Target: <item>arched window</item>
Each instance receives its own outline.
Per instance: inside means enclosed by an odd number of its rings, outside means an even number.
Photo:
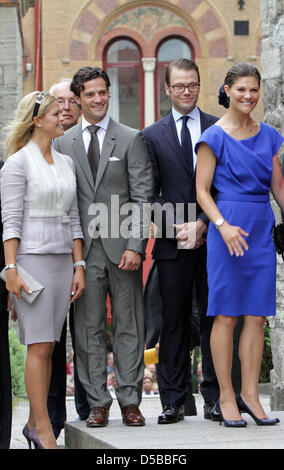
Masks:
[[[104,67],[108,74],[111,82],[110,115],[116,120],[131,127],[139,129],[143,127],[143,117],[142,119],[144,97],[143,88],[143,75],[141,61],[141,54],[137,45],[128,39],[121,38],[107,46],[104,58]]]
[[[156,120],[168,114],[171,109],[171,104],[165,92],[165,72],[167,67],[169,63],[180,58],[184,58],[193,60],[193,53],[191,48],[189,44],[182,38],[173,37],[159,44],[157,51],[156,83]]]

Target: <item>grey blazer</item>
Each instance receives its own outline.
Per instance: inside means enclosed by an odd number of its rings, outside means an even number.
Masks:
[[[92,241],[92,230],[99,225],[105,229],[99,232],[106,254],[113,263],[119,264],[123,252],[128,248],[144,255],[149,232],[145,237],[145,219],[143,220],[144,203],[152,204],[154,193],[152,166],[147,151],[142,132],[116,122],[110,118],[103,145],[95,185],[86,153],[82,136],[82,124],[80,123],[69,130],[61,137],[57,139],[54,144],[56,149],[60,152],[68,155],[74,160],[76,171],[78,204],[84,236],[84,259],[87,255]],[[126,213],[128,203],[134,203],[140,211],[140,217],[136,216],[129,218],[130,214]],[[131,220],[133,232],[127,237],[122,232],[129,224],[129,220]],[[95,215],[96,207],[98,208],[98,219]]]

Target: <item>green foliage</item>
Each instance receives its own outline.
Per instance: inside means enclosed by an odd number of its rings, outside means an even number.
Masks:
[[[18,396],[22,395],[26,393],[24,378],[25,363],[26,355],[26,347],[20,344],[17,332],[13,329],[9,329],[9,339],[10,359],[11,367],[12,389],[13,395]]]
[[[270,328],[267,322],[264,327],[264,348],[262,362],[259,381],[261,383],[269,383],[270,381],[270,370],[273,369],[272,356],[271,348],[270,333]]]

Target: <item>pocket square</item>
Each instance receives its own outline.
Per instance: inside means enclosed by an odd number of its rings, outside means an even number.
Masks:
[[[120,159],[119,158],[115,156],[111,156],[109,159],[109,161],[120,161]]]

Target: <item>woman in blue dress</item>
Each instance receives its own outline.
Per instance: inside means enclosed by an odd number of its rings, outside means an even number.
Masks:
[[[219,103],[229,109],[222,118],[204,132],[197,143],[198,152],[196,182],[198,202],[211,221],[207,238],[208,252],[207,264],[209,291],[207,315],[215,317],[211,336],[211,347],[214,364],[220,388],[220,399],[217,405],[220,409],[224,425],[232,427],[244,427],[248,423],[241,418],[241,412],[249,413],[258,425],[272,425],[279,422],[278,418],[268,419],[259,401],[258,382],[263,352],[263,328],[266,317],[275,315],[276,303],[276,255],[271,232],[275,222],[270,202],[270,190],[281,209],[284,210],[284,183],[277,153],[284,139],[274,128],[261,122],[257,122],[250,116],[259,101],[261,77],[257,69],[250,64],[242,63],[233,66],[226,75],[225,82],[219,97]],[[242,388],[240,397],[236,399],[231,382],[233,331],[239,315],[244,315],[244,325],[239,344],[239,352],[242,368]],[[218,191],[217,204],[212,198],[210,192],[211,183]]]

